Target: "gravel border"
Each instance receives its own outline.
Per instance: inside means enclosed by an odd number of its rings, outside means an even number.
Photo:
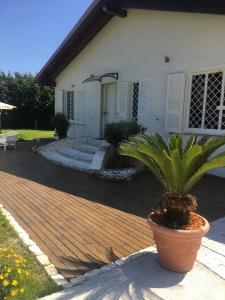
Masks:
[[[105,169],[98,171],[95,172],[94,175],[104,180],[106,180],[114,182],[121,182],[130,181],[132,180],[139,175],[143,174],[146,172],[146,168],[143,166],[139,166],[135,167],[136,166],[124,169]]]
[[[51,263],[47,255],[45,255],[35,242],[31,239],[26,231],[22,228],[11,214],[4,208],[2,204],[0,204],[0,209],[3,215],[4,215],[18,235],[23,242],[34,255],[39,263],[42,265],[49,276],[56,284],[58,286],[65,288],[71,284],[60,274],[58,272],[54,264]]]

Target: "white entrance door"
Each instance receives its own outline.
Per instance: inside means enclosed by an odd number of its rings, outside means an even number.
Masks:
[[[102,86],[102,106],[101,111],[102,109],[101,116],[101,134],[103,137],[105,126],[106,124],[115,122],[116,112],[116,84],[114,83],[110,83],[112,84],[106,84]]]

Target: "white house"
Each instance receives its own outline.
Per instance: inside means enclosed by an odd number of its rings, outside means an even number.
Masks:
[[[37,82],[56,87],[55,112],[65,112],[71,123],[69,135],[74,136],[85,134],[91,137],[103,137],[104,128],[106,123],[133,119],[147,128],[149,132],[157,132],[162,133],[175,132],[217,135],[225,134],[225,1],[193,0],[172,1],[144,0],[132,1],[124,0],[98,0],[93,2],[85,13],[37,76]]]

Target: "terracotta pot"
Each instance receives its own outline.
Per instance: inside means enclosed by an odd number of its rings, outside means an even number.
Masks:
[[[200,216],[203,219],[205,223],[203,227],[197,230],[180,230],[172,229],[156,224],[151,218],[152,214],[150,214],[148,218],[148,223],[153,230],[153,234],[157,249],[159,258],[159,261],[162,266],[171,271],[178,272],[187,272],[191,270],[197,257],[197,253],[200,247],[202,238],[208,231],[210,226],[208,222],[204,217]]]

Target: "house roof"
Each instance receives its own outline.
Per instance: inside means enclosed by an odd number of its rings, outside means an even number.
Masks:
[[[149,0],[94,0],[81,18],[48,61],[37,75],[36,78],[36,82],[41,84],[53,86],[55,85],[55,79],[86,46],[109,21],[116,15],[120,17],[126,17],[126,10],[131,8],[138,9],[160,10],[165,11],[192,12],[215,14],[225,14],[225,0]]]

